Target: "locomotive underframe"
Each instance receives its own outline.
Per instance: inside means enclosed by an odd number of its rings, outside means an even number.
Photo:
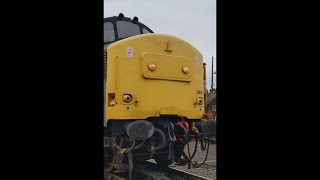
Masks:
[[[184,120],[184,118],[166,116],[168,117],[163,117],[149,118],[145,121],[151,122],[156,130],[151,137],[145,140],[135,140],[129,137],[125,130],[126,124],[137,121],[138,120],[112,120],[108,121],[108,127],[104,129],[105,165],[105,170],[110,172],[113,171],[121,171],[125,172],[129,170],[129,174],[131,177],[131,172],[133,168],[133,164],[142,162],[149,159],[154,159],[159,164],[167,166],[175,162],[180,162],[184,159],[181,158],[184,147],[189,139],[189,135],[195,133],[192,131],[195,127],[193,122],[198,122],[201,120]],[[184,121],[184,126],[180,123]]]

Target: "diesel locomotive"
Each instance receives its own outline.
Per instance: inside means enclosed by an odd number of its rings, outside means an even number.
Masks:
[[[121,171],[128,172],[130,179],[135,164],[153,158],[158,164],[166,166],[174,162],[178,162],[187,158],[183,151],[190,139],[189,135],[198,133],[205,128],[197,128],[196,124],[206,118],[205,107],[206,103],[205,68],[202,55],[197,49],[187,42],[179,38],[170,35],[154,33],[151,29],[139,21],[138,17],[129,18],[121,14],[104,19],[104,86],[104,113],[104,163],[105,172]]]

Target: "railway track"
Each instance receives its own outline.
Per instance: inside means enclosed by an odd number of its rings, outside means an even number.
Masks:
[[[170,167],[161,167],[156,164],[155,163],[146,161],[147,162],[143,164],[138,166],[134,171],[135,177],[136,177],[134,180],[208,180],[212,180],[211,179],[194,174],[185,171]],[[104,178],[106,180],[132,180],[134,179],[130,179],[125,177],[127,175],[123,174],[117,174],[105,173]]]

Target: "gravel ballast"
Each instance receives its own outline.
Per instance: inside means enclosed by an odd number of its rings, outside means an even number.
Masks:
[[[210,142],[210,144],[208,156],[205,164],[197,168],[191,166],[191,169],[188,169],[188,165],[182,166],[174,165],[176,164],[171,165],[171,167],[172,167],[186,171],[205,177],[209,178],[213,180],[216,180],[216,144],[212,142]],[[192,161],[195,161],[199,163],[203,162],[203,161],[205,158],[207,150],[202,151],[200,147],[200,143],[198,143],[198,146],[197,151]],[[192,155],[194,148],[195,142],[194,140],[189,143],[190,147],[190,151],[191,155]],[[184,151],[188,156],[187,146],[186,146]]]

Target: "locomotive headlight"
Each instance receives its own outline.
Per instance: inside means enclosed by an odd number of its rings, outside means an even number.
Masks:
[[[189,72],[189,67],[188,66],[184,66],[182,69],[182,71],[186,74],[190,73]]]
[[[156,68],[156,64],[154,62],[150,62],[149,64],[148,62],[148,66],[149,70],[154,71]]]

